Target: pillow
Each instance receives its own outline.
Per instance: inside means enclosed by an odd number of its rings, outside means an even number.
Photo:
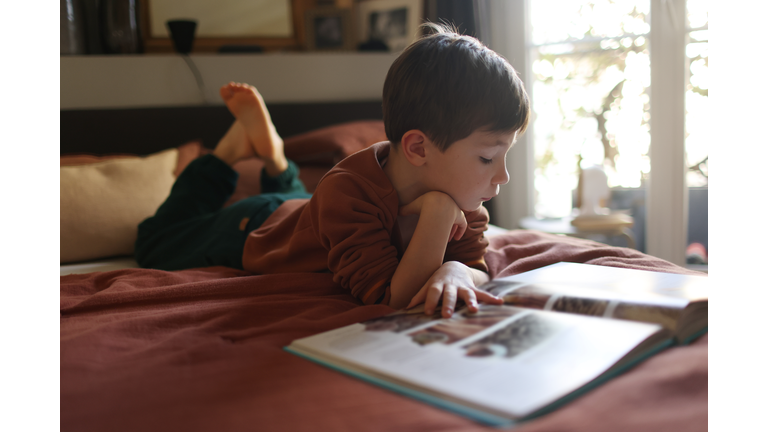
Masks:
[[[179,164],[180,150],[170,149],[165,151],[144,157],[126,156],[93,157],[99,162],[84,164],[85,160],[72,158],[61,162],[60,173],[60,262],[75,262],[107,257],[133,254],[138,223],[152,215],[167,197],[175,180],[174,173]]]
[[[368,120],[366,121],[355,121],[327,127],[308,132],[284,139],[285,151],[287,157],[295,162],[300,166],[305,165],[326,165],[331,167],[346,157],[373,144],[387,139],[385,133],[383,120]]]
[[[200,141],[191,141],[178,147],[178,157],[173,177],[177,177],[186,167],[190,162],[203,154],[211,151],[203,147]],[[124,158],[135,158],[137,155],[129,154],[116,154],[104,155],[82,154],[70,154],[60,156],[60,166],[64,166],[85,165],[108,160]]]

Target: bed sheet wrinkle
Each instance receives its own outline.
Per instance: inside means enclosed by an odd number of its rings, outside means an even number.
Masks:
[[[246,276],[251,274],[240,270],[222,267],[205,268],[188,270],[184,272],[172,272],[148,269],[125,269],[102,272],[96,272],[81,274],[73,274],[60,277],[60,291],[62,299],[71,297],[81,294],[94,294],[112,288],[115,283],[125,283],[122,289],[133,291],[160,286],[168,286],[207,280],[215,280],[238,276]]]
[[[116,309],[130,307],[143,307],[205,299],[221,299],[237,297],[246,297],[271,292],[281,275],[258,276],[243,271],[221,267],[220,278],[203,277],[199,280],[195,279],[194,270],[183,277],[178,277],[185,272],[169,272],[158,270],[122,270],[118,272],[130,272],[122,278],[109,279],[108,285],[98,290],[92,295],[79,302],[70,302],[66,293],[77,289],[77,284],[85,282],[80,278],[71,278],[80,280],[71,281],[62,279],[62,314],[80,313],[106,309]],[[98,285],[104,276],[94,274],[92,284]]]
[[[316,308],[298,312],[288,317],[284,317],[265,324],[238,329],[231,329],[220,336],[234,343],[240,343],[252,339],[264,337],[273,339],[279,346],[285,346],[295,339],[309,336],[376,317],[385,315],[394,311],[391,307],[378,305],[363,306],[356,302],[348,301],[340,301],[335,306],[328,303]],[[293,306],[300,305],[296,302]]]
[[[506,235],[499,235],[490,238],[490,245],[485,257],[492,278],[508,276],[528,271],[548,265],[563,261],[645,270],[660,271],[685,274],[701,275],[701,273],[693,271],[629,248],[615,247],[593,241],[527,230],[515,230]]]

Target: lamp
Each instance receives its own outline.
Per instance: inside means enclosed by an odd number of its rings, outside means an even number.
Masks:
[[[169,20],[165,23],[171,35],[175,50],[178,52],[187,64],[196,80],[203,102],[207,104],[205,85],[201,74],[189,55],[192,50],[197,22],[193,20]]]
[[[192,50],[193,43],[194,41],[197,22],[193,20],[168,20],[166,24],[171,36],[175,50],[179,53],[184,54],[189,54]]]

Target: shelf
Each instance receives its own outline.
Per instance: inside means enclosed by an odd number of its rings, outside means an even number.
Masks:
[[[268,103],[363,101],[380,99],[386,73],[398,54],[390,53],[368,53],[350,52],[328,53],[277,53],[256,54],[192,54],[190,58],[201,74],[205,87],[204,97],[197,85],[193,72],[181,56],[164,54],[77,56],[60,56],[61,100],[59,109],[88,109],[178,106],[221,104],[218,92],[219,87],[231,81],[251,83],[257,87]]]

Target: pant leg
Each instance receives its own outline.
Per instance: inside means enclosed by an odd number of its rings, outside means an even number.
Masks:
[[[228,165],[212,154],[208,154],[192,161],[179,176],[176,180],[167,199],[158,209],[154,216],[146,220],[140,225],[150,229],[157,229],[201,215],[210,213],[220,210],[224,204],[234,192],[239,175]]]
[[[280,190],[286,193],[267,193],[247,198],[225,208],[221,208],[234,190],[238,174],[215,156],[207,155],[192,162],[177,180],[168,198],[158,210],[156,214],[140,224],[135,249],[135,258],[142,267],[169,270],[176,270],[220,265],[242,269],[242,253],[248,233],[259,227],[274,210],[287,199],[310,197],[297,177],[298,169],[291,161],[287,171],[275,178],[267,177],[267,190]]]
[[[258,213],[270,205],[268,200],[259,195],[214,212],[196,216],[154,231],[140,229],[136,243],[135,256],[141,267],[168,270],[176,270],[214,266],[224,266],[242,269],[242,255],[246,239],[249,231],[248,224],[254,212]]]
[[[288,159],[288,169],[276,177],[270,177],[266,172],[266,170],[262,170],[260,180],[262,194],[272,193],[291,194],[307,194],[306,190],[303,184],[299,178],[299,167],[292,161]]]
[[[238,173],[218,158],[209,154],[192,161],[176,180],[168,197],[154,215],[139,224],[134,256],[141,266],[169,270],[214,265],[218,264],[187,258],[194,256],[193,249],[208,243],[207,236],[212,235],[207,225],[215,222],[217,213],[234,191],[237,183]]]

